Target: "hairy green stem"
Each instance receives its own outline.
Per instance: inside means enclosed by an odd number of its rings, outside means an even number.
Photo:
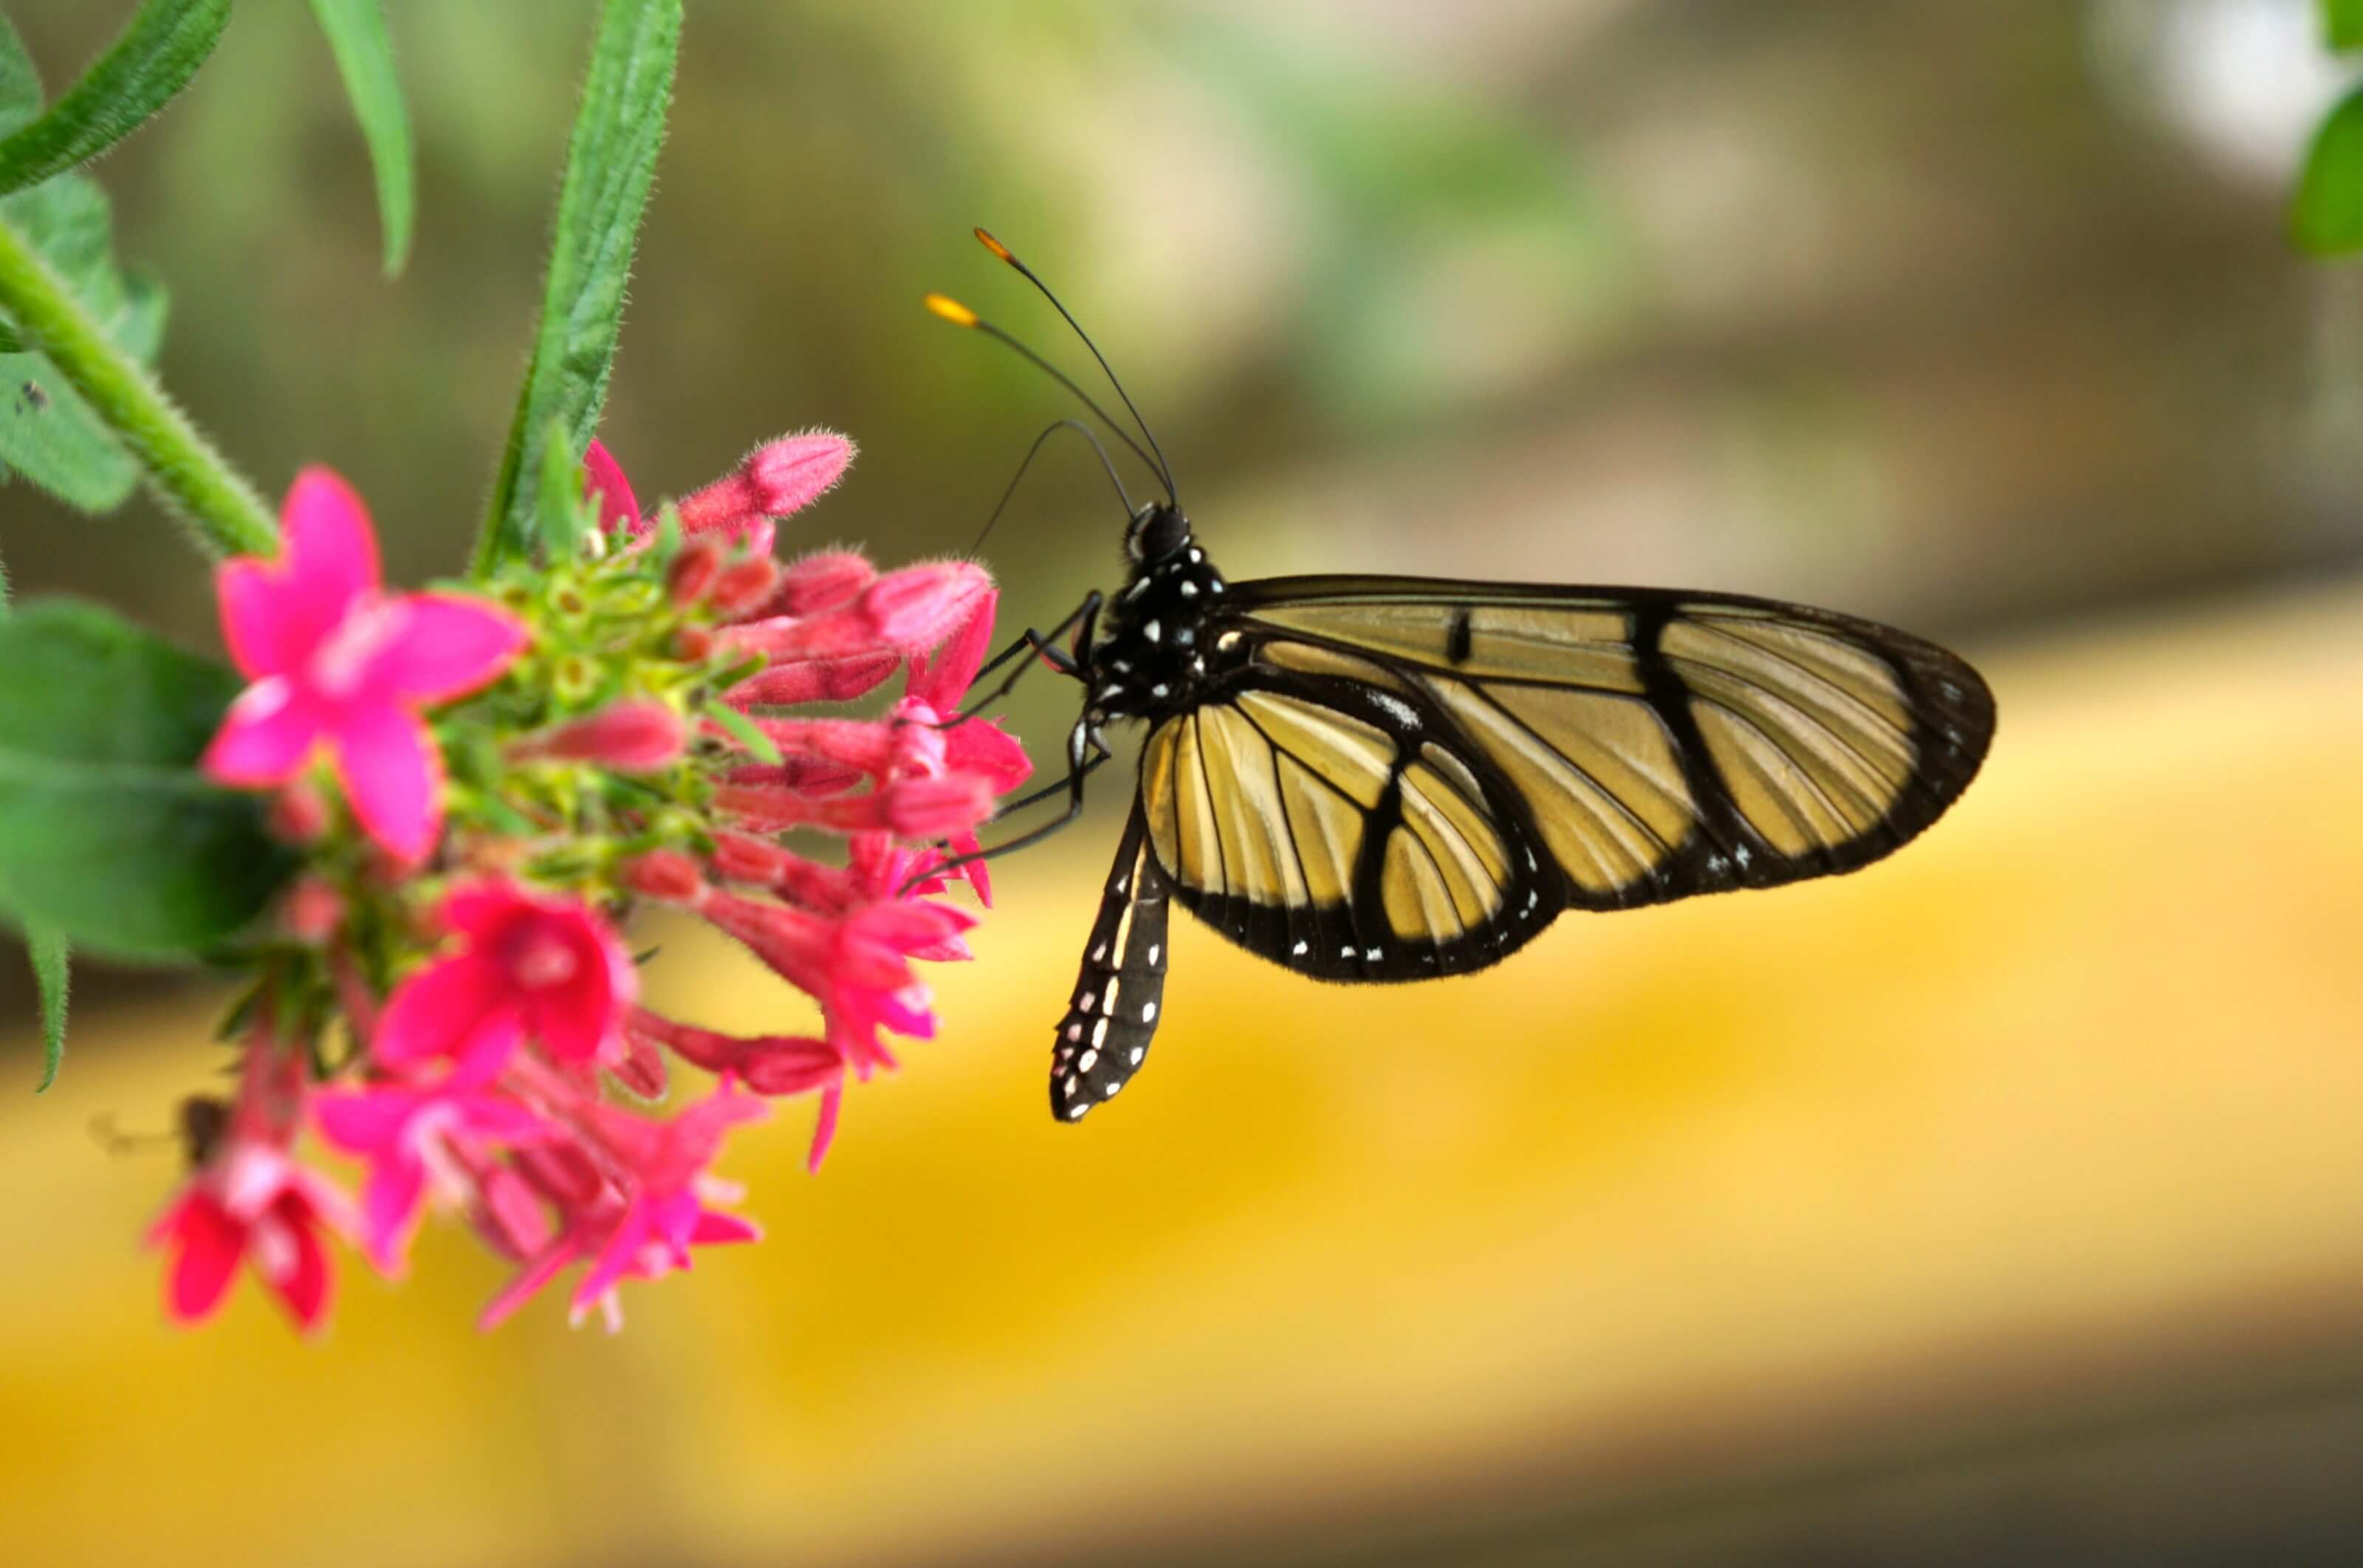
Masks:
[[[280,536],[272,513],[260,495],[164,394],[147,370],[111,341],[18,230],[0,218],[0,307],[31,344],[39,348],[144,467],[152,489],[185,521],[200,548],[209,554],[275,554]]]

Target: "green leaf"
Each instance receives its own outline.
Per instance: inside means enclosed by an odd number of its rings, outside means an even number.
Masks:
[[[776,743],[756,724],[749,715],[727,702],[717,700],[704,705],[701,711],[737,739],[758,761],[770,766],[778,766],[783,759]]]
[[[2363,0],[2324,0],[2324,27],[2327,43],[2333,50],[2346,50],[2363,48]]]
[[[212,787],[193,767],[240,686],[233,672],[171,647],[104,609],[67,600],[30,604],[0,623],[0,913],[83,947],[130,958],[165,960],[199,956],[234,935],[259,913],[292,870],[290,857],[264,834],[261,801]]]
[[[113,46],[46,113],[0,141],[0,193],[31,187],[94,158],[136,129],[183,87],[214,48],[229,18],[230,0],[147,0]]]
[[[28,928],[26,939],[42,1011],[44,1064],[35,1092],[46,1091],[55,1081],[62,1061],[68,1006],[70,950],[65,938],[49,927],[38,925]]]
[[[617,338],[633,249],[664,130],[682,17],[681,0],[606,0],[569,148],[539,326],[474,558],[475,575],[483,576],[503,560],[526,557],[533,545],[537,497],[522,480],[533,438],[553,417],[561,421],[575,449],[583,449],[595,432]]]
[[[2303,169],[2291,215],[2292,237],[2299,247],[2316,255],[2328,256],[2363,248],[2363,89],[2358,89],[2338,105],[2318,132]]]
[[[374,171],[383,241],[383,270],[389,278],[401,272],[411,243],[415,205],[414,147],[411,127],[383,12],[375,0],[312,0],[313,10],[330,47],[367,146]]]
[[[39,116],[44,100],[38,72],[7,16],[0,13],[0,138],[13,133]]]
[[[140,477],[139,466],[88,403],[70,386],[46,356],[28,348],[20,334],[9,329],[0,342],[0,463],[83,512],[109,512],[127,499]],[[0,214],[18,226],[111,340],[139,361],[152,360],[161,341],[165,312],[164,291],[146,274],[127,280],[114,261],[109,204],[102,189],[85,175],[67,174],[0,200]]]
[[[545,427],[540,446],[538,504],[538,511],[540,535],[553,561],[578,558],[594,525],[595,514],[587,507],[582,461],[568,438],[563,421],[554,416]]]

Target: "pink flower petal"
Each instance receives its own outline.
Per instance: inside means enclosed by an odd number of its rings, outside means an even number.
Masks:
[[[476,1088],[495,1079],[527,1033],[520,1010],[505,999],[482,1020],[457,1048],[451,1081],[456,1085]]]
[[[570,1302],[570,1315],[578,1320],[627,1274],[639,1248],[650,1238],[646,1200],[627,1210],[574,1291]]]
[[[416,594],[399,600],[402,625],[373,655],[361,690],[378,697],[427,704],[444,701],[478,689],[498,676],[530,640],[525,624],[506,611],[484,602],[456,595]]]
[[[422,722],[388,702],[350,706],[339,715],[331,739],[337,772],[356,817],[369,836],[400,862],[414,865],[424,860],[436,843],[441,826],[441,758]]]
[[[288,1217],[295,1251],[294,1266],[283,1278],[266,1281],[283,1301],[304,1332],[315,1333],[324,1327],[330,1301],[333,1280],[327,1254],[316,1228],[309,1222],[309,1215],[297,1210]]]
[[[636,537],[648,531],[643,525],[640,511],[629,483],[619,464],[602,442],[594,438],[589,445],[583,459],[586,495],[599,498],[601,527],[623,532]]]
[[[363,1187],[361,1221],[366,1251],[374,1265],[388,1277],[396,1277],[405,1271],[407,1251],[423,1218],[426,1170],[422,1162],[405,1153],[375,1163]]]
[[[503,996],[505,977],[496,966],[471,954],[437,961],[409,977],[396,988],[381,1014],[371,1045],[372,1055],[382,1066],[399,1068],[460,1053],[485,1023]]]
[[[287,673],[301,668],[327,626],[311,624],[283,569],[258,558],[241,558],[220,563],[215,574],[224,638],[235,667],[250,679]]]
[[[363,1154],[392,1146],[417,1103],[417,1096],[400,1088],[316,1093],[309,1104],[323,1138],[332,1146],[346,1154]]]
[[[512,885],[493,877],[460,883],[446,895],[436,910],[436,921],[446,930],[470,937],[476,945],[497,941],[517,919],[527,918],[538,905]]]
[[[843,1090],[841,1080],[824,1088],[820,1096],[814,1133],[806,1162],[808,1173],[817,1174],[838,1132]]]
[[[457,1099],[459,1129],[470,1136],[502,1144],[513,1144],[560,1137],[560,1130],[521,1103],[486,1093],[471,1093]]]
[[[219,1307],[243,1250],[244,1231],[211,1198],[191,1194],[166,1220],[172,1246],[176,1248],[167,1278],[167,1304],[170,1316],[182,1323],[195,1323],[210,1316]]]
[[[324,630],[340,620],[354,600],[380,584],[380,568],[373,531],[365,507],[356,493],[333,471],[316,465],[299,473],[283,506],[282,524],[290,587],[306,613]]]
[[[235,787],[260,788],[284,782],[303,769],[329,717],[306,692],[284,677],[272,676],[250,685],[231,705],[201,762],[201,771],[217,782]]]
[[[497,1327],[545,1286],[579,1254],[571,1242],[562,1238],[545,1249],[489,1302],[478,1318],[477,1328],[483,1332]]]
[[[727,1244],[760,1241],[762,1233],[759,1226],[742,1217],[724,1211],[707,1209],[699,1211],[687,1241],[693,1244]]]
[[[906,695],[923,701],[944,714],[956,711],[963,695],[977,677],[991,644],[998,596],[997,590],[988,586],[976,602],[976,608],[931,657],[915,657]]]

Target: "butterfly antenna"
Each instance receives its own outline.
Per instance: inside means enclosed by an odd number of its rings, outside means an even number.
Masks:
[[[1157,469],[1170,502],[1179,504],[1170,468],[1156,438],[1106,359],[1073,315],[1042,280],[1019,259],[982,226],[973,229],[974,236],[987,249],[1023,276],[1051,304],[1090,350],[1157,457],[1153,465]]]
[[[982,317],[967,306],[940,293],[928,293],[924,302],[928,311],[954,325],[982,333],[1005,345],[1057,381],[1077,398],[1148,467],[1158,473],[1170,495],[1172,490],[1157,458],[1152,458],[1104,409],[1061,370],[1004,330]]]
[[[1062,429],[1072,429],[1089,442],[1129,514],[1134,511],[1129,496],[1105,448],[1090,427],[1077,420],[1070,418],[1056,421],[1037,436],[969,551],[971,556],[980,551],[986,538],[1014,496],[1029,466],[1049,437]]]

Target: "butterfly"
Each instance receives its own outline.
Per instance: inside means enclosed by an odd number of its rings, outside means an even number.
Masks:
[[[1342,574],[1228,581],[1199,546],[1153,434],[1147,452],[1065,376],[964,306],[930,295],[936,314],[1000,338],[1056,376],[1159,474],[1166,498],[1127,509],[1126,583],[1111,601],[1095,592],[1048,634],[1029,629],[995,664],[1030,654],[1083,684],[1083,709],[1066,739],[1068,814],[999,848],[1036,840],[1080,814],[1085,777],[1114,753],[1105,730],[1126,720],[1147,727],[1130,811],[1052,1052],[1050,1106],[1072,1121],[1118,1093],[1143,1065],[1163,1007],[1172,902],[1242,947],[1301,975],[1341,982],[1414,981],[1481,970],[1508,958],[1567,911],[1613,911],[1850,871],[1889,855],[1935,823],[1978,773],[1995,728],[1993,694],[1967,661],[1911,634],[1832,611],[1738,594]],[[981,228],[978,238],[1067,312],[1025,265]]]

